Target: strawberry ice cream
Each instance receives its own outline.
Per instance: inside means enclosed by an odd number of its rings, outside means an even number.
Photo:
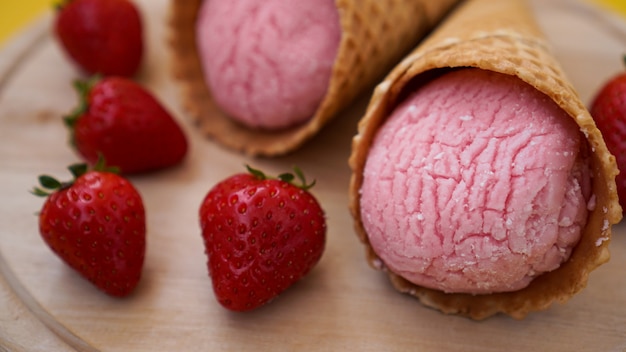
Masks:
[[[247,126],[268,129],[280,129],[303,123],[312,117],[325,94],[339,45],[341,34],[339,15],[333,0],[299,1],[281,0],[251,1],[211,0],[204,1],[198,15],[197,28],[197,43],[206,81],[218,105],[234,119]]]
[[[377,132],[366,162],[361,190],[361,218],[371,245],[386,267],[414,284],[447,292],[480,294],[521,290],[540,274],[557,269],[569,256],[579,239],[586,222],[590,197],[590,174],[584,140],[576,123],[549,98],[515,77],[483,70],[470,68],[452,71],[426,84],[405,99]]]

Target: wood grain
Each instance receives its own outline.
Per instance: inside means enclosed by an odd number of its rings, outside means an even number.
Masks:
[[[138,0],[145,18],[148,37],[148,54],[138,81],[148,87],[179,118],[192,143],[186,163],[175,169],[131,178],[143,196],[148,216],[148,251],[143,279],[135,293],[123,300],[106,297],[67,268],[48,250],[39,237],[35,215],[43,201],[27,193],[41,172],[69,178],[65,167],[79,159],[67,145],[67,135],[60,118],[73,109],[76,99],[70,83],[79,76],[48,32],[50,18],[46,18],[16,38],[0,54],[0,250],[0,351],[98,351],[210,350],[255,351],[277,350],[432,351],[518,351],[529,350],[562,351],[626,351],[626,228],[621,224],[615,227],[611,246],[612,260],[593,273],[587,288],[565,305],[558,305],[520,321],[500,316],[478,323],[464,318],[444,315],[420,305],[416,300],[394,291],[384,275],[366,266],[364,249],[355,236],[347,206],[349,143],[367,101],[367,96],[296,153],[276,159],[253,159],[228,151],[203,138],[180,108],[177,88],[171,78],[166,43],[167,0]],[[214,299],[207,272],[197,216],[198,205],[209,188],[224,177],[242,170],[246,162],[275,174],[297,164],[318,182],[313,191],[327,211],[329,229],[327,250],[312,274],[267,306],[246,314],[227,313]],[[621,70],[621,53],[626,44],[591,17],[587,8],[571,2],[534,0],[538,18],[554,46],[554,51],[585,102],[606,79]],[[616,30],[626,32],[626,25],[618,24]]]

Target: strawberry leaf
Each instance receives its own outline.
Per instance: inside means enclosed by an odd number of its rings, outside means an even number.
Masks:
[[[60,188],[62,186],[61,182],[60,182],[53,177],[48,175],[42,175],[39,177],[39,181],[42,187],[52,190]]]
[[[278,179],[285,182],[290,183],[292,182],[294,178],[295,178],[293,174],[289,173],[283,173],[278,176]]]
[[[315,179],[309,184],[307,184],[304,174],[298,166],[293,166],[294,173],[283,173],[279,175],[276,179],[292,184],[304,190],[308,190],[312,188],[316,183]],[[271,179],[273,177],[267,177],[262,171],[253,168],[248,165],[246,165],[247,170],[256,178],[260,180]],[[294,179],[297,177],[300,184],[294,183]]]
[[[118,167],[114,166],[108,166],[104,157],[102,153],[98,153],[98,159],[96,163],[93,168],[93,170],[98,171],[116,173],[114,174],[118,174],[120,173],[120,169]]]
[[[88,168],[87,164],[83,163],[76,163],[78,164],[73,164],[68,167],[69,170],[75,179],[81,176],[87,172]]]
[[[34,187],[33,190],[30,191],[33,195],[41,197],[46,197],[50,195],[50,192],[45,191],[40,188]]]
[[[264,180],[268,178],[267,177],[262,171],[253,168],[248,165],[246,165],[247,170],[256,178],[260,180]]]
[[[94,85],[101,80],[101,76],[96,75],[87,80],[77,80],[73,82],[73,85],[78,94],[79,100],[78,106],[75,109],[71,114],[64,117],[64,122],[67,127],[73,130],[78,120],[88,109],[89,106],[88,99],[89,94]]]
[[[48,175],[40,175],[38,178],[41,187],[34,187],[31,193],[37,196],[46,197],[55,191],[62,188],[63,184],[53,177]]]
[[[63,0],[58,0],[60,1],[54,1],[52,5],[54,10],[58,12],[62,10],[67,4],[67,1]]]
[[[311,188],[316,184],[316,180],[314,180],[309,184],[307,184],[304,174],[299,167],[295,166],[294,167],[294,172],[297,176],[301,183],[300,189],[301,188],[307,190]]]
[[[72,180],[65,182],[61,182],[51,176],[43,174],[38,177],[39,183],[41,187],[34,187],[30,192],[37,196],[47,197],[48,196],[55,191],[69,187],[74,183],[74,181],[89,171],[89,166],[85,163],[76,163],[69,166],[68,169],[73,176]],[[92,170],[104,172],[119,173],[119,168],[115,167],[107,166],[104,158],[100,153],[98,161]]]

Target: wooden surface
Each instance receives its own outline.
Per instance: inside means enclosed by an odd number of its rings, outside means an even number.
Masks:
[[[219,147],[198,135],[178,105],[177,90],[168,71],[168,57],[165,45],[167,0],[140,0],[147,24],[148,53],[140,80],[179,118],[191,140],[190,156],[180,168],[131,178],[144,198],[148,219],[148,248],[143,279],[133,296],[118,300],[102,294],[61,263],[44,244],[38,235],[36,214],[44,200],[28,194],[40,172],[69,178],[65,166],[79,160],[67,144],[67,133],[60,119],[77,103],[70,83],[78,76],[48,32],[51,18],[45,18],[10,42],[0,54],[0,351],[156,351],[210,351],[343,350],[366,351],[438,350],[457,351],[626,351],[626,229],[623,224],[614,227],[611,261],[593,273],[587,288],[566,304],[538,312],[521,321],[499,316],[480,322],[443,314],[420,305],[415,299],[396,293],[383,275],[366,266],[363,249],[354,233],[347,205],[348,166],[346,161],[357,121],[365,106],[366,98],[297,153],[276,159],[249,159]],[[207,273],[197,215],[199,204],[210,187],[228,175],[241,171],[246,162],[275,174],[297,164],[319,182],[313,191],[328,213],[328,245],[320,264],[304,279],[267,306],[246,314],[231,313],[221,308],[214,299]],[[626,27],[621,20],[573,2],[533,0],[539,19],[583,101],[587,102],[606,79],[621,70],[621,57],[626,47]]]

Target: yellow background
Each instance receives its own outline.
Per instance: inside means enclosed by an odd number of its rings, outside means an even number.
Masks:
[[[6,42],[9,38],[19,32],[21,28],[36,20],[40,16],[47,11],[52,11],[55,3],[62,0],[0,0],[0,46]],[[605,7],[620,13],[626,16],[626,0],[588,0],[599,4]]]
[[[58,0],[0,0],[0,45],[1,45],[12,36],[16,34],[23,27],[34,21],[40,16],[47,11],[52,11],[54,5]]]

